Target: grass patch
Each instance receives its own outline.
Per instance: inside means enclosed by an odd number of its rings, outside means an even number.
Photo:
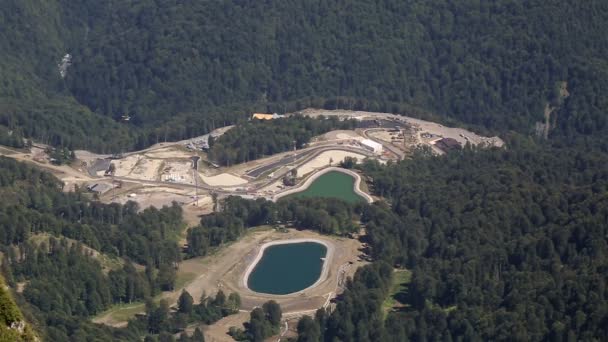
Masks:
[[[178,289],[183,287],[190,282],[195,279],[197,275],[194,273],[188,272],[186,273],[182,273],[178,272],[175,282],[175,289]]]
[[[273,226],[267,225],[260,225],[262,226],[258,226],[248,229],[246,233],[248,234],[257,232],[266,231],[274,229]]]
[[[93,317],[93,320],[106,316],[110,317],[112,321],[117,322],[126,322],[131,319],[135,317],[135,315],[141,313],[145,313],[145,303],[141,301],[131,303],[127,304],[116,304],[112,306],[106,310]],[[163,297],[161,293],[152,298],[152,301],[158,306]]]
[[[412,275],[411,271],[403,269],[396,269],[393,274],[393,279],[391,287],[389,294],[383,303],[383,310],[385,314],[392,310],[397,308],[401,308],[407,306],[406,299],[408,292],[409,283],[410,283]]]
[[[103,268],[106,269],[113,270],[117,270],[122,269],[125,263],[123,260],[118,257],[112,256],[102,253],[100,253],[97,257],[97,259],[100,263]]]
[[[136,302],[128,304],[116,304],[112,306],[106,310],[93,317],[93,321],[102,317],[109,316],[112,321],[119,322],[125,322],[132,318],[137,314],[145,311],[145,304],[141,302]]]
[[[102,267],[105,271],[121,269],[124,265],[124,260],[119,257],[99,252],[85,244],[73,239],[61,237],[62,238],[54,237],[59,241],[63,239],[67,241],[69,246],[79,243],[82,245],[83,250],[87,253],[93,252],[94,254],[93,258],[99,262]],[[28,240],[38,247],[43,243],[47,244],[47,249],[50,244],[50,238],[54,236],[48,233],[41,233],[33,235]]]
[[[447,307],[441,307],[441,306],[431,302],[427,300],[425,303],[426,303],[426,306],[433,310],[438,310],[442,311],[447,314],[457,309],[457,307],[456,305],[452,305]]]
[[[116,305],[118,306],[110,310],[114,311],[109,315],[116,321],[127,321],[132,318],[137,314],[145,311],[145,304],[140,302],[136,303]]]

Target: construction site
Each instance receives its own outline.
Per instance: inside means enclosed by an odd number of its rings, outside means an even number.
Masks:
[[[190,227],[198,224],[201,216],[213,212],[215,199],[232,196],[273,200],[297,188],[313,175],[322,170],[335,166],[348,157],[360,162],[369,157],[383,163],[408,158],[417,148],[424,147],[438,155],[461,148],[467,144],[500,148],[504,143],[499,137],[484,137],[461,128],[453,128],[427,121],[392,114],[336,110],[332,111],[309,109],[296,114],[313,117],[336,116],[341,120],[357,120],[357,128],[350,130],[337,130],[315,137],[303,148],[228,167],[219,167],[206,158],[209,138],[218,139],[233,126],[223,127],[204,136],[177,142],[157,144],[144,150],[115,155],[102,155],[84,151],[75,151],[76,160],[69,165],[53,165],[45,154],[45,146],[35,146],[28,152],[0,149],[2,154],[12,158],[34,164],[51,172],[64,182],[64,191],[85,190],[94,198],[106,203],[134,201],[143,209],[150,206],[159,207],[176,203],[182,206],[186,223]],[[189,259],[180,264],[179,275],[191,279],[180,288],[162,295],[174,303],[184,287],[197,299],[204,290],[208,295],[221,289],[240,293],[243,300],[242,309],[249,310],[271,298],[278,300],[287,319],[312,312],[318,308],[330,306],[332,299],[342,291],[346,277],[353,275],[357,267],[367,262],[361,256],[364,246],[359,240],[324,236],[312,232],[290,230],[286,233],[269,229],[251,233],[209,257]],[[270,241],[296,238],[312,238],[324,241],[330,246],[333,256],[328,262],[328,276],[312,288],[300,293],[279,297],[254,293],[241,285],[240,279],[261,245]],[[228,317],[205,329],[218,341],[225,340],[225,320],[234,324],[235,317]],[[119,326],[126,321],[114,318],[112,311],[97,318],[96,322]],[[291,172],[297,175],[294,184],[285,186],[284,177]],[[290,119],[288,114],[280,119]]]

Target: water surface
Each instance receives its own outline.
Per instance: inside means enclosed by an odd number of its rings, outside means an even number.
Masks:
[[[316,197],[337,198],[352,203],[364,201],[366,200],[356,193],[354,189],[355,178],[348,174],[337,171],[330,171],[320,176],[310,184],[308,188],[302,191],[294,193],[285,197],[286,198],[305,198]]]
[[[321,259],[326,257],[327,249],[324,245],[313,242],[301,242],[269,246],[264,251],[263,255],[247,279],[248,286],[251,290],[262,293],[283,295],[299,291],[313,285],[321,276],[324,261]]]

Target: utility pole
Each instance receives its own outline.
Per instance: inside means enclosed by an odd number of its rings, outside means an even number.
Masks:
[[[198,181],[195,168],[194,170],[193,168],[193,176],[195,184],[195,206],[198,206]]]
[[[293,144],[293,149],[292,166],[292,170],[295,169],[296,155],[296,142],[294,139]]]
[[[198,164],[200,157],[198,156],[194,156],[191,158],[193,162],[193,177],[195,185],[195,206],[199,206],[198,186],[198,176],[197,178]]]

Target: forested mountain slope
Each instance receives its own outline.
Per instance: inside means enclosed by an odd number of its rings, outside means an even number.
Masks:
[[[457,122],[500,133],[506,142],[506,150],[469,150],[432,158],[421,152],[409,160],[386,166],[367,164],[361,167],[371,179],[371,189],[385,200],[373,205],[355,205],[325,200],[293,201],[276,206],[264,201],[234,201],[234,210],[205,217],[189,235],[189,255],[205,255],[210,247],[235,239],[249,226],[288,217],[305,226],[336,233],[359,218],[366,226],[374,262],[357,273],[331,314],[321,311],[301,329],[300,341],[513,340],[608,340],[607,235],[608,95],[608,2],[600,0],[578,1],[377,0],[326,1],[322,0],[215,1],[175,0],[4,0],[0,9],[0,120],[0,142],[23,136],[58,145],[113,151],[142,147],[160,140],[185,138],[237,120],[252,110],[289,111],[308,106],[421,113],[420,108],[442,121]],[[102,205],[77,194],[64,194],[57,179],[24,165],[0,158],[0,247],[6,256],[1,267],[10,284],[27,282],[22,296],[24,313],[48,340],[138,340],[150,330],[138,320],[125,329],[112,329],[88,323],[87,318],[112,304],[139,300],[173,285],[171,267],[181,256],[173,238],[181,226],[181,210],[178,206],[138,213],[135,205]],[[382,310],[394,267],[412,270],[412,281],[402,299],[405,309],[387,314]],[[67,246],[62,237],[78,240],[98,250],[125,259],[127,267],[105,274],[97,261],[85,255],[77,245]],[[547,140],[533,135],[547,102],[555,107]],[[30,235],[43,232],[57,236],[43,248],[27,242]],[[57,65],[67,52],[74,57],[63,79]],[[138,272],[127,260],[147,265],[147,272]],[[569,97],[558,96],[560,85],[565,84]]]
[[[7,0],[0,11],[3,30],[0,34],[2,82],[0,86],[0,124],[21,129],[23,134],[54,144],[105,150],[129,149],[157,142],[159,138],[180,139],[235,120],[251,109],[285,111],[313,105],[404,112],[417,107],[463,122],[498,131],[513,129],[528,133],[541,120],[545,102],[555,99],[559,81],[587,83],[598,73],[605,73],[608,42],[604,28],[608,18],[608,3],[598,0],[579,2],[549,1],[404,1],[394,0],[372,1],[177,1]],[[60,77],[57,65],[67,52],[74,57],[64,80]],[[131,116],[131,123],[116,123],[125,113]],[[112,133],[112,142],[101,143]]]
[[[0,275],[0,341],[13,341],[18,342],[23,341],[32,342],[37,340],[37,337],[25,320],[19,308],[13,299],[5,283],[4,279]]]
[[[108,205],[90,201],[81,193],[62,193],[61,183],[51,175],[24,164],[2,157],[0,162],[0,232],[1,270],[8,284],[14,289],[20,284],[23,292],[17,297],[28,320],[33,322],[44,340],[64,341],[68,340],[83,341],[89,336],[95,336],[100,340],[138,340],[146,331],[145,324],[128,331],[118,331],[89,323],[90,317],[106,309],[112,304],[129,303],[153,296],[161,291],[173,289],[175,278],[175,264],[182,259],[176,240],[183,227],[181,209],[178,205],[158,209],[151,208],[138,212],[137,204],[130,202],[125,205],[112,204]],[[90,248],[84,248],[83,244],[124,261],[112,269],[103,271],[100,261],[90,255]],[[30,238],[41,233],[52,235],[47,241],[37,243]],[[137,270],[132,261],[145,265],[145,271]]]

